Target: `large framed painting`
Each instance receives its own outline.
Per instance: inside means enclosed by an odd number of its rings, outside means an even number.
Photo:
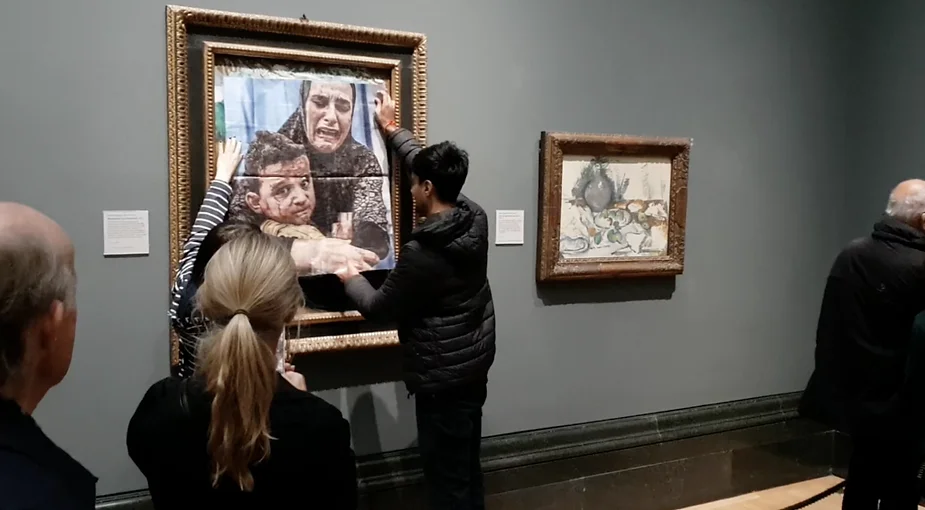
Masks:
[[[292,239],[291,248],[307,304],[286,331],[288,354],[382,346],[398,343],[393,324],[368,322],[353,310],[335,273],[349,257],[362,253],[366,279],[379,286],[395,263],[401,242],[411,232],[413,206],[407,184],[375,121],[375,100],[379,94],[389,94],[396,102],[396,121],[423,142],[426,138],[426,38],[418,34],[311,21],[167,6],[167,30],[171,273],[177,270],[182,247],[215,170],[220,142],[232,138],[241,142],[243,159],[232,181],[233,194],[225,222],[248,224],[268,234]],[[178,344],[172,337],[172,360],[177,361]]]
[[[537,275],[537,282],[544,282],[650,276],[682,274],[684,268],[687,186],[691,139],[653,138],[613,135],[593,135],[543,132],[541,142]]]

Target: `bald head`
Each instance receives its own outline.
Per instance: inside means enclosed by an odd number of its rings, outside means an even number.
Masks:
[[[18,203],[0,202],[0,388],[19,375],[33,339],[45,346],[42,337],[59,338],[70,336],[73,344],[73,335],[65,321],[74,311],[76,279],[74,268],[74,251],[70,238],[56,222],[32,208]]]
[[[66,232],[52,219],[40,212],[26,205],[10,202],[0,202],[0,249],[5,249],[18,243],[31,242],[38,242],[46,245],[60,257],[73,258],[73,247],[70,239]]]
[[[925,180],[916,179],[912,179],[901,182],[893,189],[890,195],[886,210],[886,214],[903,222],[921,229],[925,224]]]

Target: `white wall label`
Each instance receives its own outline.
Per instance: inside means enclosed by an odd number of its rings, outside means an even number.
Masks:
[[[495,245],[524,245],[524,210],[496,210]]]
[[[137,210],[135,211],[103,211],[103,236],[104,240],[103,255],[108,256],[133,255],[149,255],[149,219],[147,210]]]

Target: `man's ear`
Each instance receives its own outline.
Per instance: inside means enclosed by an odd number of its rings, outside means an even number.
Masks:
[[[40,329],[41,333],[39,336],[40,347],[42,351],[47,351],[53,347],[53,343],[57,340],[58,330],[61,324],[65,320],[66,310],[63,301],[54,300],[50,306],[47,314],[40,321]]]
[[[260,207],[260,198],[258,194],[253,192],[247,192],[245,196],[245,201],[249,208],[255,213],[262,214],[262,211]]]
[[[425,180],[422,184],[422,188],[426,196],[427,195],[428,196],[432,195],[434,190],[432,182],[429,180]]]

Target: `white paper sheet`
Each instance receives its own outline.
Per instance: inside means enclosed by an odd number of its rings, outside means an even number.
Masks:
[[[104,256],[137,255],[149,255],[149,216],[147,210],[136,210],[134,211],[103,211],[103,233],[104,243],[103,252]]]
[[[524,245],[524,210],[496,210],[495,245]]]

